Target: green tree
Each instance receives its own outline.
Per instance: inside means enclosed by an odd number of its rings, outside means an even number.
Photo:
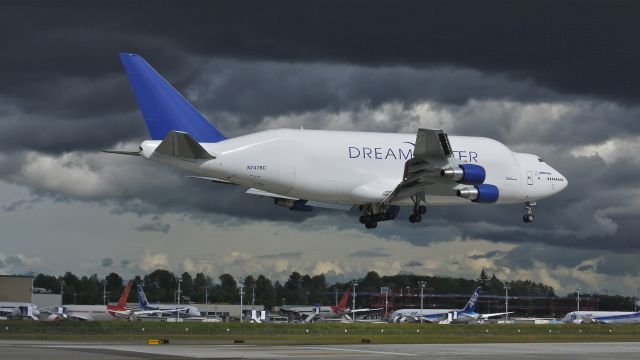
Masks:
[[[487,286],[487,285],[489,278],[486,273],[484,269],[484,267],[481,271],[481,272],[478,279],[476,280],[478,284],[478,286],[481,286],[484,290]]]
[[[43,288],[53,293],[60,294],[60,283],[59,279],[54,276],[50,275],[42,274],[38,274],[35,278],[33,284],[34,287]]]
[[[238,285],[232,275],[228,274],[219,275],[220,284],[216,288],[215,296],[217,301],[227,303],[239,303],[239,292]]]
[[[205,276],[203,272],[198,272],[195,276],[193,281],[194,285],[195,298],[204,303],[207,301],[210,301],[208,294],[209,294],[209,290],[212,286],[212,280],[209,276]]]
[[[494,273],[487,283],[486,288],[483,288],[483,290],[486,294],[497,295],[501,295],[505,293],[504,285],[503,282],[498,279]]]
[[[181,301],[187,302],[191,302],[194,297],[195,293],[195,288],[193,279],[188,272],[184,272],[181,276],[181,294],[182,298]]]
[[[264,275],[259,275],[256,281],[256,303],[264,305],[267,309],[271,309],[278,304],[278,299],[276,295],[276,290],[270,279],[266,278]]]

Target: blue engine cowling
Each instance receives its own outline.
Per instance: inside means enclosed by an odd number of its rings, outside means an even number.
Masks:
[[[463,178],[459,182],[463,184],[472,185],[478,185],[484,183],[486,177],[486,173],[485,169],[481,166],[472,164],[461,164],[460,166],[463,170]]]
[[[484,183],[486,176],[486,172],[484,168],[480,165],[468,164],[461,164],[456,168],[449,168],[441,170],[441,176],[449,178],[456,182],[468,185],[478,185]]]
[[[480,184],[473,187],[461,189],[457,191],[457,196],[468,199],[474,202],[479,203],[494,203],[498,201],[499,197],[499,190],[497,186],[489,184]]]

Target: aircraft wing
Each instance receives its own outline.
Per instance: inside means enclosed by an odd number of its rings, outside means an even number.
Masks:
[[[418,196],[424,200],[425,194],[434,195],[451,195],[453,191],[454,182],[444,179],[440,176],[440,172],[444,167],[453,165],[459,163],[452,156],[453,153],[447,135],[443,130],[429,129],[419,129],[416,137],[416,141],[414,147],[413,157],[405,163],[405,168],[402,182],[380,203],[383,204],[399,199],[404,199],[409,197]]]
[[[382,308],[378,308],[372,309],[368,308],[364,308],[362,309],[350,310],[349,313],[355,312],[356,314],[361,313],[375,312],[385,310]]]
[[[515,313],[513,312],[503,312],[501,313],[496,313],[482,314],[480,315],[480,319],[488,319],[492,317],[504,316],[505,315]]]
[[[69,313],[71,314],[64,314],[64,317],[68,319],[72,319],[86,321],[92,321],[94,320],[93,317],[92,317],[88,315],[84,315],[73,313]]]
[[[187,309],[185,308],[175,308],[177,309],[155,310],[149,310],[135,311],[134,310],[133,315],[137,316],[140,315],[156,315],[160,314],[175,313],[179,311],[183,311]]]

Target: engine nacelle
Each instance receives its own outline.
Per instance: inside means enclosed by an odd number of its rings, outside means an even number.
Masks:
[[[468,199],[474,202],[479,203],[494,203],[498,201],[499,197],[499,190],[497,186],[489,184],[481,184],[473,187],[465,188],[461,189],[457,191],[457,196],[463,198]]]
[[[286,207],[293,211],[312,211],[314,207],[307,205],[306,204],[307,200],[298,200],[279,198],[275,198],[274,200],[274,204],[281,206]]]
[[[481,166],[472,164],[461,164],[456,168],[447,168],[441,170],[441,176],[449,178],[456,182],[468,185],[478,185],[484,183],[486,177],[486,173],[485,169]]]

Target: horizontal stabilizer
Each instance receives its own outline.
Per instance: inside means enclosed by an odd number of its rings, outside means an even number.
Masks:
[[[101,150],[101,152],[115,154],[123,155],[136,156],[141,156],[141,155],[140,151],[126,151],[108,150]]]
[[[170,131],[165,138],[156,149],[154,152],[183,159],[195,159],[204,160],[215,159],[215,157],[211,155],[196,141],[187,133],[175,131]]]

